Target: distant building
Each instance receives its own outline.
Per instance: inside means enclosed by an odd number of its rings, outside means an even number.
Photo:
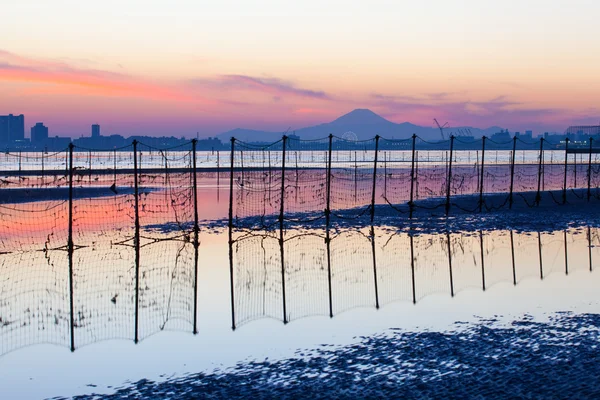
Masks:
[[[42,143],[47,141],[48,137],[48,127],[44,126],[44,124],[40,122],[39,121],[36,125],[31,128],[31,142],[34,143]]]
[[[502,130],[499,132],[494,133],[491,138],[491,140],[498,142],[507,142],[511,140],[511,137],[509,133],[508,129],[504,130]]]
[[[532,137],[533,135],[533,131],[531,130],[526,130],[525,132],[525,136],[527,136]]]
[[[7,142],[20,141],[24,140],[24,115],[22,114],[16,116],[12,114],[7,115],[9,116],[0,116],[0,142]]]
[[[570,127],[566,129],[565,133],[567,136],[574,135],[586,135],[591,136],[600,135],[600,125],[593,125],[591,126],[570,126]]]
[[[100,125],[98,124],[93,124],[92,127],[92,138],[99,138],[100,136]]]

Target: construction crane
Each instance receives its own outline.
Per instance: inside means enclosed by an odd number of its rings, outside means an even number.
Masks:
[[[442,139],[442,140],[446,140],[445,136],[444,135],[443,129],[449,126],[447,122],[442,125],[440,125],[436,118],[432,119],[434,120],[440,131],[440,132]]]

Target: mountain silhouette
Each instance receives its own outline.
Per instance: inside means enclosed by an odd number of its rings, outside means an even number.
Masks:
[[[353,132],[359,140],[372,139],[376,134],[388,139],[406,139],[415,134],[426,140],[441,140],[441,135],[438,127],[426,127],[413,124],[408,122],[396,123],[390,121],[368,109],[356,109],[330,122],[294,130],[295,134],[302,139],[315,139],[324,138],[331,134],[341,137],[347,132]],[[249,142],[272,142],[281,139],[282,132],[263,131],[239,128],[216,135],[224,142],[233,137],[239,140]],[[494,133],[499,131],[500,127],[492,127],[484,129],[469,127],[460,127],[453,129],[470,129],[474,137],[478,138],[484,135],[490,136]],[[446,135],[453,133],[452,129],[448,129],[444,131]]]

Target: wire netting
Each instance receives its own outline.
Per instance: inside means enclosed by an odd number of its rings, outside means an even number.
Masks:
[[[290,231],[284,239],[285,281],[285,286],[287,321],[318,315],[325,316],[329,315],[329,294],[327,252],[324,231],[317,231],[306,233],[299,231]]]
[[[42,343],[49,343],[67,346],[69,342],[69,321],[70,315],[68,281],[68,265],[66,248],[68,235],[68,207],[66,181],[68,152],[51,153],[7,153],[0,155],[2,171],[0,208],[0,355],[27,345]]]
[[[480,232],[459,232],[450,234],[454,289],[456,293],[469,289],[477,289],[481,290],[483,285],[482,278],[482,258],[480,242]]]
[[[140,290],[139,297],[140,339],[165,329],[191,331],[194,314],[193,294],[195,282],[194,218],[193,153],[190,144],[164,150],[141,144],[138,147],[138,167],[141,172],[138,177],[139,194],[140,252]],[[157,170],[145,169],[144,162],[149,162]],[[150,160],[144,161],[144,157]]]
[[[129,146],[118,152],[102,152],[82,151],[76,148],[73,154],[74,169],[73,180],[73,231],[74,253],[73,258],[74,338],[75,346],[79,347],[102,340],[120,338],[134,338],[135,251],[133,244],[135,237],[134,223],[135,219],[134,175],[132,171],[126,174],[117,173],[120,165],[128,165],[133,159],[133,147]]]
[[[379,304],[384,305],[398,301],[413,301],[412,284],[411,251],[411,238],[409,234],[403,233],[398,233],[388,234],[376,228],[376,251],[375,256],[376,260]]]

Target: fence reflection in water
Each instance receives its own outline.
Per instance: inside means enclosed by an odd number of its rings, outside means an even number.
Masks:
[[[384,227],[375,227],[372,236],[370,230],[346,230],[332,235],[328,246],[324,230],[306,232],[286,231],[282,251],[277,233],[242,234],[231,243],[233,258],[234,328],[259,318],[273,318],[286,322],[313,315],[332,316],[354,307],[373,307],[399,301],[417,302],[428,295],[443,293],[451,296],[470,288],[488,289],[502,282],[515,285],[527,278],[540,279],[557,272],[566,274],[578,270],[592,270],[600,247],[600,229],[590,227],[574,228],[553,232],[520,232],[505,230],[442,233],[434,234],[391,233]],[[281,269],[282,253],[286,258],[283,275]]]

